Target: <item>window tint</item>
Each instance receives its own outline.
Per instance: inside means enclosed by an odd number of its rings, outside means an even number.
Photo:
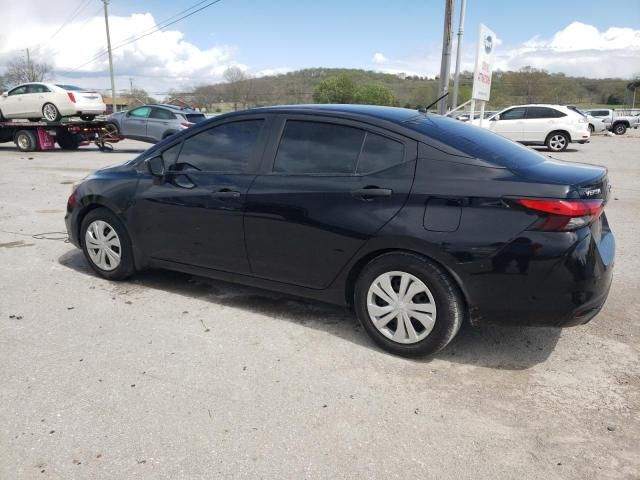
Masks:
[[[404,158],[404,148],[402,144],[398,142],[379,135],[367,132],[363,148],[358,160],[357,169],[357,173],[368,173],[388,168],[402,162]]]
[[[153,108],[149,117],[149,118],[162,119],[167,120],[176,118],[175,114],[168,110],[160,108]]]
[[[180,147],[182,146],[182,142],[181,142],[163,151],[162,153],[163,161],[164,159],[165,168],[168,168],[172,166],[176,163],[178,155],[180,151]]]
[[[206,119],[206,116],[203,114],[184,114],[188,122],[197,123]]]
[[[27,93],[46,93],[50,91],[46,86],[39,84],[33,84],[27,86]]]
[[[131,116],[141,118],[147,118],[153,108],[144,106],[145,107],[140,107],[130,111],[129,114]]]
[[[244,172],[257,147],[259,134],[264,120],[248,120],[220,125],[201,132],[185,140],[178,161],[177,169],[182,170],[193,168],[197,170],[204,171],[238,173]]]
[[[362,146],[365,132],[357,128],[325,123],[289,120],[286,123],[274,163],[273,171],[300,174],[350,174],[355,172],[356,162]]]
[[[85,89],[76,86],[60,84],[56,84],[56,86],[63,89],[63,90],[70,91],[82,91]]]
[[[551,108],[545,107],[527,107],[526,119],[531,119],[556,118],[562,117],[567,115],[557,110]]]
[[[27,92],[27,86],[20,86],[8,92],[8,96],[24,94]]]
[[[472,158],[476,158],[500,167],[525,167],[535,165],[545,161],[545,157],[534,151],[487,130],[470,125],[453,119],[428,115],[421,115],[410,121],[404,122],[404,125],[446,145]]]
[[[519,108],[514,108],[506,111],[501,114],[500,115],[500,120],[513,120],[520,119],[524,118],[526,108],[522,107],[517,107]]]

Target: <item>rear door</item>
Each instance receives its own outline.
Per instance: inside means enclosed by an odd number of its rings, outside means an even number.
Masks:
[[[147,137],[147,121],[152,109],[150,106],[143,106],[134,109],[126,113],[121,125],[121,135],[143,139]]]
[[[130,210],[130,225],[135,225],[137,242],[149,258],[237,273],[248,273],[249,269],[245,246],[243,216],[248,188],[253,180],[264,142],[265,117],[251,117],[215,125],[197,132],[178,143],[167,148],[162,154],[167,171],[166,182],[158,185],[147,175],[140,180],[134,204]]]
[[[327,287],[358,249],[395,215],[405,202],[413,182],[417,149],[416,142],[384,130],[350,121],[303,115],[283,116],[279,118],[265,156],[262,173],[257,176],[249,191],[245,222],[246,241],[251,269],[254,275],[282,282],[320,289]]]
[[[527,107],[524,123],[523,136],[522,140],[530,142],[544,142],[548,133],[555,129],[559,118],[566,116],[565,114],[557,110],[547,107]]]
[[[175,125],[177,121],[177,117],[174,113],[167,109],[159,107],[153,107],[147,121],[147,125],[146,136],[157,141],[162,140],[166,132],[170,130],[176,131]]]
[[[52,99],[48,98],[50,91],[45,85],[39,84],[30,84],[27,88],[27,92],[23,97],[24,107],[25,113],[35,116],[42,116],[42,109],[45,103]]]
[[[499,119],[493,118],[495,119],[490,120],[490,129],[495,132],[505,137],[515,141],[519,141],[523,140],[524,119],[526,112],[526,107],[515,107],[502,112]]]

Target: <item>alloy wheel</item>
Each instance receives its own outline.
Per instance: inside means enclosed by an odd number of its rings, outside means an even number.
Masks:
[[[31,141],[27,135],[23,133],[17,136],[16,141],[20,150],[25,151],[31,150],[30,149],[31,145]]]
[[[43,114],[46,120],[50,121],[54,121],[56,120],[58,116],[58,112],[55,106],[51,104],[48,104],[44,106],[43,110]]]
[[[116,269],[120,265],[122,251],[120,239],[117,233],[111,225],[101,220],[94,220],[88,227],[85,234],[85,240],[87,251],[92,262],[99,268],[106,271],[111,271]]]
[[[428,287],[418,278],[410,273],[399,271],[391,271],[380,275],[370,285],[367,295],[367,310],[371,321],[377,330],[392,341],[403,344],[411,344],[419,342],[428,336],[434,328],[436,317],[436,306],[434,298]]]
[[[560,134],[557,134],[552,136],[549,142],[549,146],[552,150],[557,151],[559,151],[565,148],[567,144],[567,140],[565,136]]]

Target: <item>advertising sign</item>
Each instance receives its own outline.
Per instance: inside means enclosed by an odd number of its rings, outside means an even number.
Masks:
[[[480,25],[479,38],[477,48],[472,95],[473,100],[489,101],[490,97],[492,74],[492,69],[495,55],[496,39],[496,34],[483,24]]]

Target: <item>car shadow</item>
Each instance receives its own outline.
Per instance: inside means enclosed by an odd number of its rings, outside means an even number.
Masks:
[[[213,304],[233,307],[260,314],[330,333],[360,346],[374,349],[384,355],[391,355],[377,348],[369,338],[351,311],[332,305],[260,289],[167,270],[147,270],[138,273],[125,283],[156,289],[211,302]],[[465,323],[456,337],[449,345],[435,356],[408,360],[414,362],[430,363],[434,358],[447,361],[494,369],[517,370],[528,369],[546,360],[553,351],[558,341],[561,329],[557,328],[511,327],[473,327]],[[85,275],[96,276],[87,263],[81,251],[74,248],[58,258],[60,264]]]
[[[579,150],[575,148],[566,148],[564,151],[560,152],[555,152],[551,150],[550,151],[547,147],[541,146],[532,146],[531,148],[539,152],[544,153],[552,154],[559,153],[567,153],[578,152]]]

